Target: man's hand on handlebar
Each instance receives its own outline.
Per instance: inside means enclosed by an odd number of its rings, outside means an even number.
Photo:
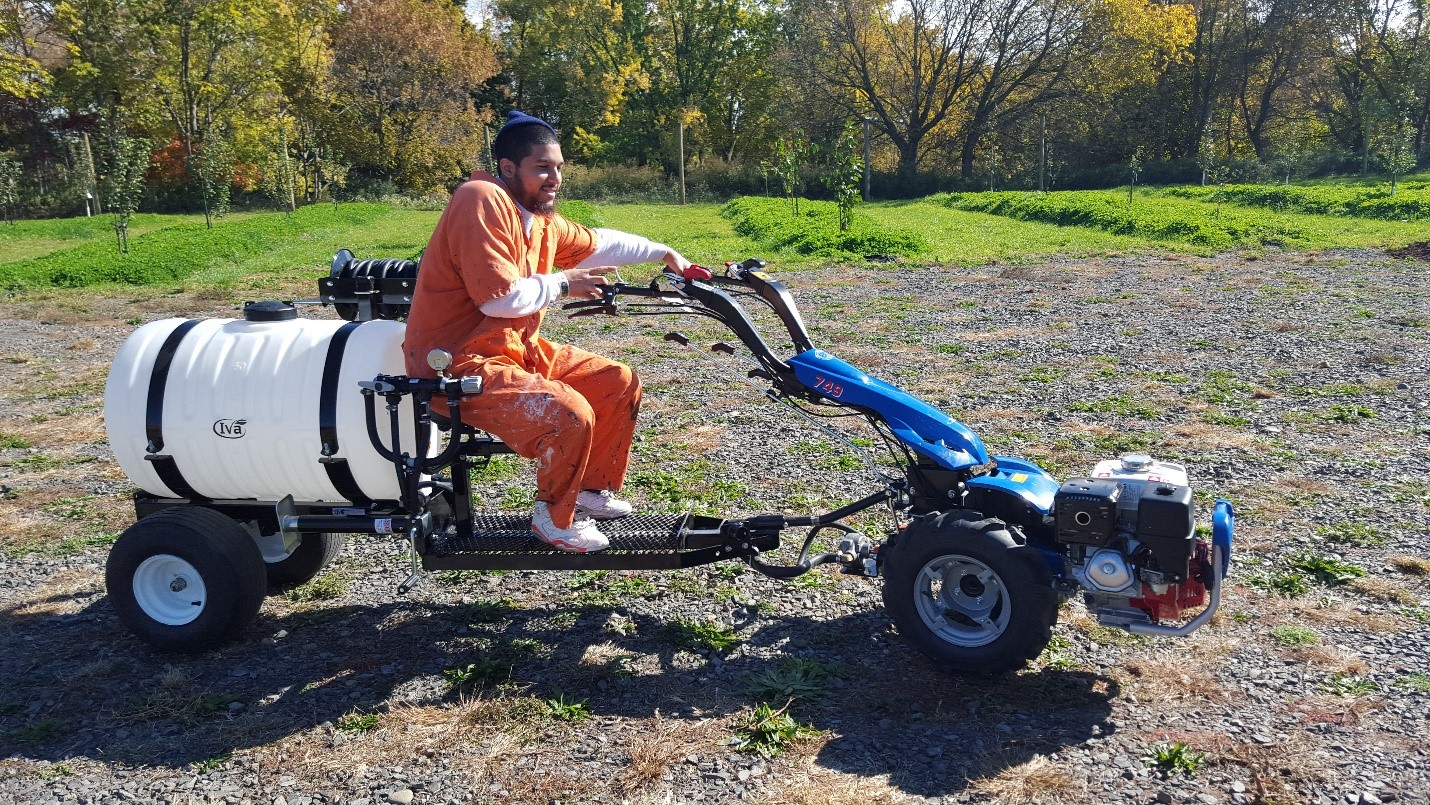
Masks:
[[[683,276],[685,269],[691,265],[691,262],[675,250],[670,250],[665,255],[663,259],[668,271],[678,276]]]
[[[616,270],[616,266],[599,266],[584,268],[566,269],[564,273],[569,287],[569,296],[573,299],[595,299],[602,297],[602,287],[608,284],[606,280],[606,275]]]

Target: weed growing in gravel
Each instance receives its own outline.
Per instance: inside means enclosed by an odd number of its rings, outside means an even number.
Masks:
[[[564,586],[571,590],[578,590],[594,586],[608,575],[608,571],[596,570],[582,570],[573,572],[565,581]]]
[[[546,713],[554,720],[571,723],[578,723],[590,717],[591,713],[585,699],[570,701],[566,700],[564,694],[559,693],[555,698],[546,699],[543,703]]]
[[[788,658],[775,667],[753,674],[749,679],[745,689],[746,693],[763,701],[811,701],[819,699],[825,694],[828,681],[834,674],[829,666],[818,661],[801,658]]]
[[[1320,527],[1315,530],[1330,542],[1358,547],[1375,547],[1383,545],[1386,541],[1386,537],[1377,526],[1367,523],[1347,523]]]
[[[444,669],[443,674],[450,688],[457,689],[468,687],[484,687],[502,683],[510,678],[513,667],[511,662],[492,657],[484,657],[476,661],[462,666]]]
[[[232,760],[232,752],[225,752],[223,754],[207,758],[194,764],[194,770],[196,774],[201,775],[208,774],[221,768]]]
[[[1317,582],[1326,586],[1338,586],[1348,584],[1353,580],[1367,575],[1364,569],[1334,557],[1317,554],[1313,552],[1306,552],[1290,559],[1290,567],[1308,575]]]
[[[737,645],[739,641],[733,630],[713,623],[677,617],[676,621],[666,625],[665,630],[671,643],[677,647],[694,651],[702,650],[719,653],[725,652]]]
[[[1394,683],[1395,687],[1409,690],[1413,692],[1425,694],[1430,694],[1430,675],[1422,673],[1416,673],[1398,677]]]
[[[1150,406],[1138,403],[1125,395],[1118,395],[1098,400],[1082,401],[1074,402],[1068,405],[1068,410],[1076,412],[1113,413],[1122,416],[1149,419],[1154,419],[1160,414],[1158,410]]]
[[[1332,675],[1329,679],[1317,687],[1322,691],[1330,694],[1349,697],[1356,697],[1372,695],[1380,692],[1379,688],[1373,681],[1357,676],[1350,676],[1337,673]]]
[[[1291,625],[1274,627],[1270,632],[1270,636],[1278,643],[1285,646],[1296,646],[1313,645],[1320,642],[1319,636],[1312,630],[1304,627]]]
[[[1304,576],[1298,573],[1286,571],[1276,571],[1270,572],[1262,571],[1250,573],[1246,577],[1246,582],[1249,586],[1291,598],[1299,597],[1309,592],[1310,588]]]
[[[76,775],[74,767],[67,763],[57,763],[39,771],[38,775],[40,779],[49,780]]]
[[[32,446],[30,442],[19,435],[10,432],[0,431],[0,449],[25,449]]]
[[[761,703],[736,727],[734,736],[723,743],[734,747],[737,751],[756,754],[765,759],[775,758],[797,740],[819,734],[815,729],[799,724],[788,713],[788,706],[773,711],[767,703]]]
[[[1408,606],[1397,609],[1396,614],[1423,623],[1430,623],[1430,608],[1419,606]]]
[[[1155,769],[1164,776],[1170,776],[1178,773],[1191,776],[1202,766],[1206,759],[1206,754],[1194,750],[1185,742],[1155,744],[1149,747],[1143,758],[1145,764]]]
[[[360,734],[368,732],[374,729],[379,725],[381,717],[377,713],[357,712],[351,713],[340,718],[336,724],[336,729],[342,732],[354,734]]]
[[[471,480],[474,485],[493,484],[510,480],[521,475],[525,468],[525,463],[521,459],[511,456],[493,456],[486,462],[471,469]]]
[[[629,484],[636,489],[642,490],[653,508],[657,510],[676,513],[690,511],[700,514],[714,514],[724,505],[744,498],[747,493],[743,484],[718,477],[718,468],[706,459],[698,459],[675,471],[662,468],[649,468],[633,471],[629,477]]]
[[[1317,416],[1321,421],[1348,424],[1352,424],[1367,419],[1374,418],[1376,414],[1374,410],[1363,406],[1346,404],[1336,404]]]
[[[329,572],[315,578],[308,582],[293,588],[284,592],[284,598],[295,603],[304,603],[335,599],[342,596],[348,591],[351,581],[350,577],[343,573],[337,572]]]
[[[1071,670],[1077,667],[1078,663],[1071,652],[1072,642],[1062,634],[1054,633],[1039,659],[1044,668],[1055,670]]]
[[[490,600],[480,599],[456,606],[452,610],[453,616],[468,624],[477,624],[498,623],[509,619],[516,608],[515,602],[510,597]]]

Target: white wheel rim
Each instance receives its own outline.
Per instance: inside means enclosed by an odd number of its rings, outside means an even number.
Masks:
[[[1011,615],[1009,595],[1001,578],[987,565],[971,557],[958,555],[944,555],[931,560],[922,568],[915,581],[915,605],[920,618],[935,636],[953,645],[969,648],[986,645],[994,641],[1006,631]]]
[[[182,626],[198,618],[205,608],[208,593],[202,577],[193,565],[181,558],[170,554],[160,554],[149,557],[134,572],[132,586],[136,603],[148,617],[166,626]]]

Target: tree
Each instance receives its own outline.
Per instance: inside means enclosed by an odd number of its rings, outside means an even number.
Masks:
[[[492,46],[473,29],[457,6],[442,0],[358,0],[347,6],[332,30],[334,88],[343,125],[330,128],[333,140],[353,162],[355,171],[361,167],[404,190],[425,192],[444,188],[452,180],[469,172],[481,147],[482,117],[471,98],[498,69]]]
[[[110,150],[111,158],[106,172],[105,193],[110,208],[117,240],[117,246],[120,253],[127,254],[129,245],[127,238],[130,217],[137,209],[142,193],[145,172],[149,164],[150,150],[149,143],[141,138],[119,135],[113,139]]]
[[[1397,180],[1399,175],[1413,171],[1417,165],[1417,158],[1415,152],[1415,131],[1408,116],[1403,115],[1398,118],[1383,121],[1373,129],[1371,139],[1371,150],[1391,177],[1390,196],[1394,196],[1397,189]]]
[[[270,105],[277,95],[275,64],[281,18],[276,9],[283,7],[266,0],[140,0],[144,5],[143,30],[154,61],[153,92],[183,147],[185,169],[191,185],[197,187],[194,161],[210,132],[223,125],[233,132],[264,128],[274,116]]]
[[[32,33],[34,14],[28,4],[10,0],[2,0],[0,4],[0,94],[22,99],[36,99],[44,94],[50,83],[50,76],[36,57],[36,40]]]
[[[223,217],[229,212],[233,179],[232,150],[227,140],[219,134],[211,133],[197,155],[195,162],[203,198],[206,226],[212,230],[214,219]]]
[[[21,168],[19,163],[9,153],[0,153],[0,211],[3,211],[4,219],[7,224],[13,224],[12,210],[19,201],[18,188]]]
[[[859,151],[858,129],[854,123],[848,123],[836,142],[831,155],[829,171],[824,178],[825,185],[834,193],[839,212],[839,228],[842,233],[851,226],[853,208],[860,202],[864,163]]]
[[[897,5],[880,0],[794,0],[789,12],[793,41],[787,61],[795,80],[850,117],[872,117],[875,126],[897,149],[899,174],[909,176],[917,171],[928,135],[959,111],[959,104],[983,67],[979,55],[989,5],[996,0],[911,0]]]

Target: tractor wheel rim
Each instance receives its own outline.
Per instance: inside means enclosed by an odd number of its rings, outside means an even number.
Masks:
[[[962,647],[976,647],[990,644],[1006,631],[1011,615],[1009,595],[1001,577],[984,563],[970,557],[958,555],[945,555],[934,559],[925,564],[918,575],[915,587],[915,603],[920,618],[935,636],[948,643]]]
[[[182,558],[168,554],[158,554],[145,559],[134,572],[132,585],[136,603],[145,614],[158,623],[169,626],[182,626],[198,618],[205,608],[207,593],[203,578],[194,566]]]

